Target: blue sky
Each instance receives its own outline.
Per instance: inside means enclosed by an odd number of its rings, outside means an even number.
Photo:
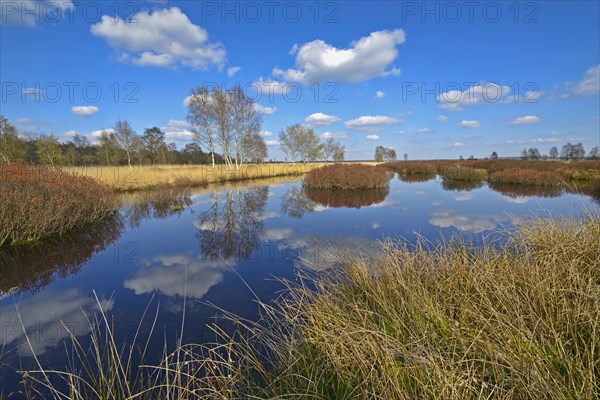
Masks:
[[[536,146],[543,153],[568,141],[582,142],[587,150],[600,143],[600,3],[596,1],[500,2],[311,2],[241,2],[181,1],[124,2],[0,0],[1,112],[23,132],[54,134],[66,141],[76,132],[94,138],[99,130],[112,127],[117,119],[127,119],[139,133],[152,126],[160,126],[179,147],[190,141],[184,101],[193,86],[212,83],[228,88],[239,82],[256,100],[264,114],[262,131],[269,146],[269,158],[284,159],[277,143],[278,131],[293,123],[305,123],[323,137],[335,137],[347,147],[346,159],[371,159],[377,145],[394,148],[398,154],[408,153],[409,159],[482,157],[496,150],[500,156],[517,156],[522,148]]]

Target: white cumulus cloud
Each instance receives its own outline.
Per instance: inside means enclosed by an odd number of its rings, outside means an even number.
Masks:
[[[99,112],[99,108],[95,106],[73,106],[70,111],[74,114],[86,117],[89,117],[94,114],[98,112]]]
[[[206,70],[209,66],[214,65],[221,69],[226,60],[226,52],[222,44],[208,41],[208,32],[199,26],[192,23],[187,16],[178,7],[174,7],[150,11],[139,11],[129,20],[103,15],[98,23],[91,25],[91,34],[105,39],[112,46],[121,50],[120,59],[142,66],[170,67],[179,64],[195,69]]]
[[[513,125],[534,124],[540,122],[541,119],[537,116],[531,115],[527,115],[525,116],[519,117],[512,120],[511,123]]]
[[[450,119],[446,116],[444,115],[440,115],[435,119],[441,122],[444,122],[449,120]]]
[[[271,115],[275,113],[277,109],[276,107],[270,107],[261,105],[257,103],[255,103],[254,106],[255,110],[259,113],[261,113],[267,115]]]
[[[194,134],[190,130],[190,124],[185,121],[173,119],[169,119],[166,125],[160,128],[165,132],[165,138],[176,140],[190,140],[194,138]]]
[[[296,45],[292,48],[292,54],[296,54],[295,67],[285,70],[275,68],[272,74],[281,76],[286,80],[310,85],[316,82],[325,82],[330,81],[339,82],[356,83],[365,81],[375,77],[391,75],[399,75],[400,71],[394,67],[387,69],[398,56],[397,46],[405,42],[406,38],[405,32],[401,29],[376,31],[351,43],[349,47],[341,49],[331,45],[322,40],[315,40],[304,44],[300,46]]]
[[[385,95],[386,94],[382,91],[376,91],[375,96],[375,98],[383,98]]]
[[[329,125],[335,122],[340,121],[339,117],[318,112],[319,113],[314,113],[306,117],[304,121],[307,126],[324,126]]]
[[[450,146],[453,147],[464,147],[464,144],[460,142],[455,142]]]
[[[326,139],[332,138],[337,139],[343,139],[347,138],[347,134],[343,132],[325,132],[319,136],[321,136],[321,138]]]
[[[511,90],[509,86],[503,85],[503,86],[493,83],[479,83],[463,91],[456,89],[447,91],[440,94],[436,99],[440,108],[453,111],[463,110],[465,106],[479,105],[488,103],[493,104],[505,101]]]
[[[372,135],[370,135],[366,136],[366,139],[369,140],[378,140],[381,138],[378,135],[374,134]]]
[[[480,126],[480,123],[476,120],[462,120],[458,125],[458,126],[468,128],[476,128]]]
[[[392,117],[380,115],[376,115],[374,116],[362,116],[345,122],[346,127],[359,130],[371,131],[376,130],[381,130],[381,125],[386,125],[397,124],[402,121]]]
[[[241,67],[237,66],[232,66],[234,67],[229,67],[227,70],[227,74],[230,78],[234,76],[235,74],[241,70]]]
[[[280,95],[285,94],[292,98],[295,96],[295,90],[297,90],[297,84],[292,85],[285,82],[278,81],[270,79],[264,79],[262,77],[252,83],[251,87],[256,91],[257,95],[264,96],[262,95],[271,97],[275,95]]]

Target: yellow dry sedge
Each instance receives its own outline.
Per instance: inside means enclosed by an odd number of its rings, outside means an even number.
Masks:
[[[174,185],[199,186],[215,182],[236,181],[240,180],[300,175],[307,173],[311,170],[326,165],[322,163],[267,163],[265,164],[245,164],[238,168],[229,168],[224,165],[217,165],[214,169],[208,165],[179,165],[102,167],[98,166],[82,167],[65,167],[64,169],[76,175],[88,176],[110,185],[120,190],[134,190],[150,188],[161,185]],[[378,164],[367,162],[363,164]]]

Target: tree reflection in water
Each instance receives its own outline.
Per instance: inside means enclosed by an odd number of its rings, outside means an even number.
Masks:
[[[307,213],[311,213],[315,211],[317,204],[308,198],[302,189],[294,184],[284,195],[282,201],[281,210],[283,214],[295,219],[300,219]]]
[[[27,291],[34,292],[53,282],[55,274],[62,278],[78,273],[83,265],[118,239],[122,233],[123,225],[122,219],[118,214],[106,220],[93,223],[59,236],[47,238],[36,243],[0,248],[0,293],[18,293]]]
[[[329,207],[337,208],[341,207],[356,208],[360,208],[364,206],[368,206],[383,202],[389,193],[389,187],[364,190],[360,189],[354,190],[325,190],[306,187],[304,190],[305,195],[310,201]]]
[[[525,185],[519,184],[495,183],[491,182],[487,185],[493,190],[500,193],[505,196],[512,198],[525,197],[536,197],[553,198],[560,197],[563,191],[560,187],[556,186]]]
[[[207,260],[226,259],[237,257],[248,259],[252,253],[260,248],[260,236],[264,228],[263,214],[269,191],[268,186],[246,189],[231,189],[218,192],[214,191],[210,196],[210,201],[208,209],[200,214],[196,226],[198,230],[196,235],[200,242],[200,247],[203,255]]]

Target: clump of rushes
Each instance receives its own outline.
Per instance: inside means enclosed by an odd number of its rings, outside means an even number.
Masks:
[[[390,179],[390,175],[385,169],[380,167],[361,164],[333,164],[324,167],[312,170],[305,175],[303,183],[307,187],[322,189],[334,189],[338,190],[382,188],[387,186]]]
[[[598,333],[600,284],[600,222],[598,214],[578,219],[536,219],[520,222],[505,247],[486,246],[480,250],[460,241],[437,245],[418,243],[414,246],[389,241],[375,258],[350,254],[339,256],[340,268],[290,286],[290,296],[268,327],[253,330],[254,337],[269,350],[271,368],[260,367],[260,353],[248,356],[248,346],[236,344],[230,346],[242,360],[225,369],[224,377],[206,379],[225,396],[260,398],[282,398],[293,395],[299,398],[357,399],[380,398],[500,399],[509,398],[547,399],[549,394],[555,398],[598,398],[600,394],[599,376],[600,340]],[[213,368],[224,367],[224,362],[216,363]]]
[[[452,181],[481,181],[486,179],[488,175],[486,169],[474,168],[461,165],[455,165],[453,166],[449,166],[442,168],[441,172],[442,178]]]
[[[489,181],[495,183],[505,183],[531,185],[550,186],[560,185],[563,180],[560,172],[554,171],[542,171],[530,169],[524,169],[512,168],[505,170],[496,172],[490,175]]]
[[[118,200],[113,189],[99,183],[91,178],[74,176],[59,169],[41,166],[33,167],[22,162],[12,164],[0,164],[0,246],[4,244],[15,244],[33,241],[55,234],[61,234],[90,222],[102,220],[112,215],[118,208]]]

